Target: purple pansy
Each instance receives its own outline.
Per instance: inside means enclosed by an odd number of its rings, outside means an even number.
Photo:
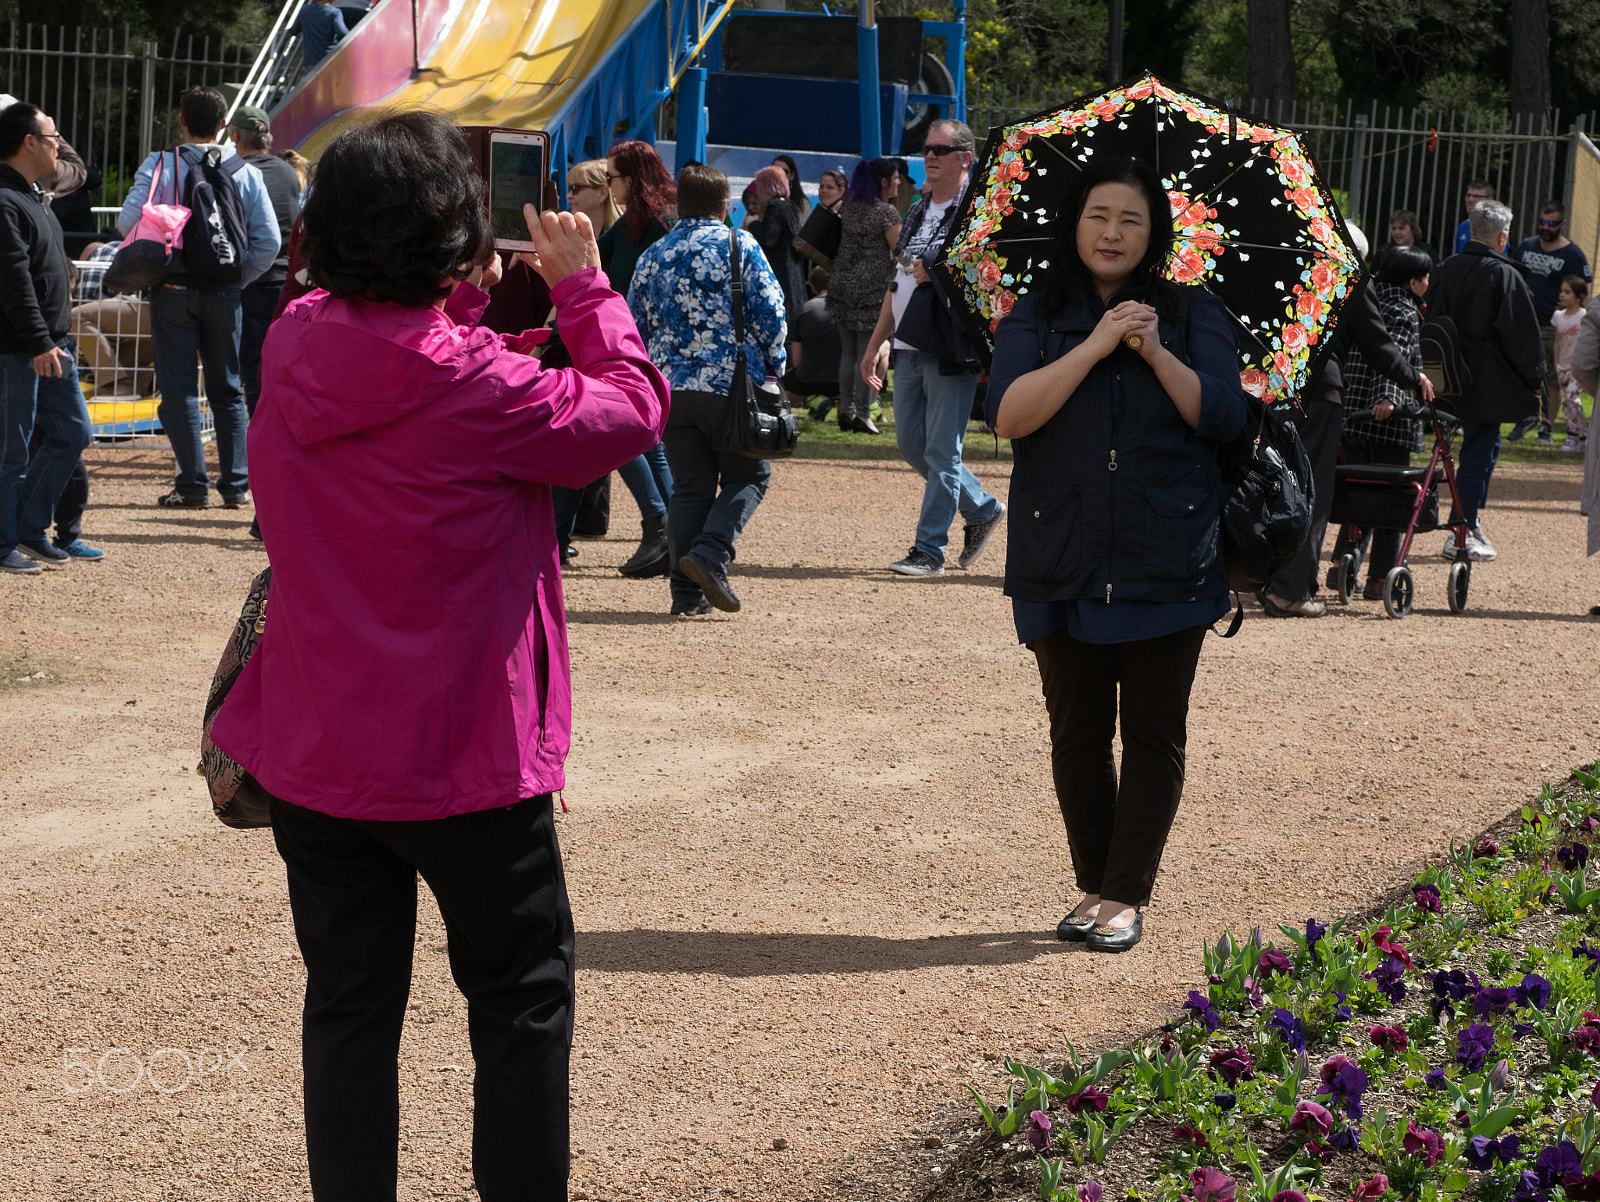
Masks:
[[[1327,1065],[1324,1069],[1323,1085],[1319,1093],[1328,1095],[1330,1107],[1342,1108],[1348,1118],[1359,1120],[1362,1116],[1361,1099],[1370,1084],[1367,1075],[1351,1061],[1336,1068],[1332,1074],[1327,1074]],[[1348,1061],[1346,1057],[1335,1058]]]
[[[1493,1049],[1495,1035],[1492,1027],[1484,1024],[1473,1024],[1458,1032],[1458,1051],[1455,1059],[1469,1071],[1475,1071],[1479,1069]]]
[[[1560,1183],[1563,1177],[1570,1175],[1581,1175],[1582,1171],[1580,1158],[1577,1148],[1570,1142],[1564,1140],[1542,1149],[1536,1160],[1535,1169],[1541,1187],[1546,1189]]]
[[[1103,1196],[1103,1188],[1099,1183],[1093,1180],[1089,1180],[1080,1184],[1077,1189],[1078,1202],[1102,1202]]]
[[[1483,1136],[1471,1137],[1464,1150],[1465,1157],[1469,1165],[1476,1170],[1485,1170],[1493,1167],[1494,1163],[1508,1164],[1515,1159],[1520,1141],[1516,1135],[1512,1134],[1497,1140]]]
[[[1400,1053],[1405,1051],[1409,1044],[1409,1037],[1402,1028],[1392,1025],[1373,1025],[1368,1028],[1370,1042],[1375,1046],[1389,1053]]]
[[[1225,1112],[1232,1110],[1237,1103],[1237,1098],[1235,1094],[1231,1093],[1218,1093],[1213,1095],[1212,1102],[1221,1110]]]
[[[1441,1069],[1435,1069],[1426,1074],[1424,1079],[1427,1086],[1431,1089],[1441,1091],[1447,1088],[1447,1078],[1445,1072]]]
[[[1541,1011],[1548,1005],[1554,990],[1550,981],[1536,973],[1524,974],[1521,984],[1516,989],[1516,1004],[1528,1006]]]
[[[1563,871],[1570,873],[1575,872],[1586,865],[1589,854],[1589,848],[1584,844],[1576,842],[1556,848],[1555,855],[1557,860]]]
[[[1413,1122],[1408,1122],[1407,1130],[1402,1142],[1403,1150],[1409,1153],[1420,1153],[1424,1155],[1427,1167],[1433,1167],[1442,1156],[1444,1151],[1443,1138],[1437,1130],[1426,1126],[1419,1127]]]
[[[1360,1135],[1359,1127],[1347,1126],[1330,1133],[1327,1140],[1331,1145],[1344,1151],[1352,1151],[1359,1147]]]
[[[1442,901],[1440,892],[1437,887],[1431,884],[1414,884],[1413,889],[1415,904],[1419,910],[1432,913],[1442,913]]]
[[[1358,1186],[1352,1202],[1360,1202],[1364,1199],[1372,1199],[1379,1198],[1388,1191],[1389,1183],[1386,1174],[1377,1174]]]
[[[1030,1113],[1027,1131],[1027,1137],[1037,1153],[1043,1153],[1049,1144],[1049,1133],[1054,1125],[1046,1112],[1035,1110]]]
[[[1289,959],[1285,953],[1275,947],[1268,947],[1259,955],[1258,966],[1262,979],[1266,980],[1275,974],[1287,976],[1292,976],[1292,967]]]
[[[1393,1003],[1403,1002],[1406,992],[1406,986],[1403,979],[1406,966],[1398,959],[1387,955],[1381,964],[1366,976],[1376,982],[1380,991]]]
[[[1514,1039],[1521,1039],[1533,1034],[1536,1029],[1535,1023],[1518,1021],[1513,1023],[1512,1028],[1512,1034]]]
[[[1220,1017],[1209,998],[1198,990],[1190,990],[1187,1001],[1183,1004],[1182,1009],[1193,1012],[1195,1019],[1202,1024],[1208,1034],[1215,1032],[1220,1024]]]
[[[1548,1202],[1548,1195],[1540,1189],[1540,1182],[1537,1174],[1530,1170],[1525,1170],[1520,1173],[1518,1188],[1513,1196],[1516,1202]]]
[[[1273,1019],[1267,1024],[1269,1028],[1278,1032],[1283,1040],[1295,1051],[1303,1051],[1305,1047],[1304,1035],[1301,1022],[1289,1009],[1277,1008]]]
[[[1498,843],[1492,838],[1486,835],[1478,840],[1473,849],[1473,858],[1485,858],[1497,855],[1500,849]]]
[[[1217,1051],[1208,1059],[1208,1068],[1231,1087],[1240,1081],[1254,1080],[1253,1059],[1245,1048],[1230,1048]]]
[[[1338,1004],[1334,1007],[1333,1016],[1336,1021],[1350,1021],[1352,1015],[1350,1006],[1346,1004],[1346,994],[1342,991],[1335,991],[1334,996]]]
[[[1320,1104],[1309,1101],[1301,1101],[1295,1109],[1289,1121],[1290,1128],[1305,1131],[1319,1137],[1327,1134],[1332,1125],[1333,1117],[1329,1110]]]
[[[1313,964],[1320,963],[1319,954],[1316,945],[1325,935],[1328,929],[1328,925],[1319,923],[1315,919],[1309,918],[1306,921],[1306,945]]]
[[[1092,1087],[1088,1087],[1067,1098],[1064,1104],[1070,1113],[1076,1114],[1086,1108],[1093,1111],[1105,1111],[1109,1097],[1107,1092]]]
[[[1272,1197],[1271,1202],[1307,1202],[1306,1195],[1300,1191],[1293,1189],[1288,1189],[1279,1192]]]
[[[1194,1202],[1234,1202],[1235,1192],[1235,1181],[1220,1169],[1208,1166],[1203,1166],[1193,1170],[1190,1175],[1192,1192],[1186,1196]]]
[[[1264,1008],[1265,1002],[1264,994],[1260,984],[1253,976],[1247,976],[1243,983],[1245,999],[1253,1011],[1259,1012]]]
[[[1585,971],[1590,975],[1594,975],[1596,968],[1600,966],[1600,949],[1592,945],[1585,939],[1578,945],[1572,948],[1570,954],[1574,959],[1587,958],[1589,962],[1585,967]]]
[[[1504,1014],[1517,1000],[1517,990],[1510,987],[1480,987],[1472,998],[1475,1014],[1481,1019]]]

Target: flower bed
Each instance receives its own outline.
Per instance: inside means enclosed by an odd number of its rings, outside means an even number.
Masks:
[[[1015,1080],[1005,1107],[978,1106],[999,1141],[988,1148],[989,1169],[1034,1156],[1045,1202],[1261,1202],[1447,1200],[1469,1193],[1486,1202],[1600,1201],[1600,978],[1600,887],[1590,888],[1589,851],[1600,823],[1600,778],[1580,772],[1560,792],[1550,788],[1496,839],[1487,837],[1418,875],[1404,899],[1371,918],[1280,927],[1282,939],[1224,937],[1204,954],[1208,989],[1190,991],[1179,1020],[1132,1047],[1081,1062],[1074,1048],[1061,1075],[1008,1061]],[[1014,1174],[980,1168],[941,1195],[993,1196]]]

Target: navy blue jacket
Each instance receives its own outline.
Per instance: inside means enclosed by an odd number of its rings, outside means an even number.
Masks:
[[[1191,430],[1141,355],[1123,346],[1095,365],[1071,398],[1037,432],[1013,441],[1014,463],[1010,489],[1005,594],[1028,601],[1115,600],[1182,602],[1224,597],[1229,590],[1219,537],[1220,478],[1215,449],[1241,432],[1246,414],[1233,321],[1217,298],[1200,289],[1188,289],[1175,324],[1159,323],[1161,343],[1199,374],[1202,391],[1200,427]],[[1066,354],[1086,339],[1106,310],[1097,295],[1082,295],[1048,318],[1037,313],[1033,296],[1022,297],[998,327],[986,409],[991,424],[1012,381]]]

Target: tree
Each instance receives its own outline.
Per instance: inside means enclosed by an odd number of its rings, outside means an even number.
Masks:
[[[1296,67],[1290,18],[1291,0],[1248,0],[1248,55],[1247,82],[1251,99],[1258,103],[1292,105],[1296,99]]]

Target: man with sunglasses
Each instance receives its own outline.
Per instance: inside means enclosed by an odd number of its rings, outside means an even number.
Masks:
[[[1553,446],[1552,422],[1560,404],[1555,364],[1555,330],[1552,322],[1562,282],[1568,275],[1576,275],[1586,281],[1592,280],[1591,268],[1582,249],[1565,237],[1566,211],[1561,203],[1552,199],[1541,208],[1535,236],[1522,240],[1511,257],[1524,267],[1541,323],[1547,364],[1542,416],[1530,416],[1519,422],[1507,436],[1511,440],[1521,439],[1538,422],[1538,443]]]
[[[38,513],[47,527],[56,502],[90,436],[87,410],[78,391],[75,405],[67,406],[64,390],[51,390],[43,419],[50,423],[49,445],[30,462],[29,443],[39,411],[40,380],[76,379],[68,343],[70,324],[69,272],[61,226],[48,206],[38,181],[57,172],[60,135],[52,119],[30,104],[16,103],[0,112],[0,571],[15,574],[37,574],[43,561],[53,566],[70,558],[39,533]],[[24,540],[24,524],[34,537]],[[58,402],[70,410],[56,413]]]
[[[956,565],[966,569],[980,556],[1006,510],[1004,504],[988,493],[962,461],[962,449],[979,378],[979,361],[929,272],[961,207],[976,142],[969,127],[954,120],[940,120],[928,130],[922,151],[927,190],[907,213],[895,252],[896,272],[883,301],[877,325],[869,336],[859,371],[874,390],[883,386],[875,366],[882,343],[894,336],[894,410],[897,444],[903,458],[926,482],[913,545],[906,557],[888,566],[890,570],[906,577],[943,575],[950,527],[958,511],[964,519],[963,547]]]

